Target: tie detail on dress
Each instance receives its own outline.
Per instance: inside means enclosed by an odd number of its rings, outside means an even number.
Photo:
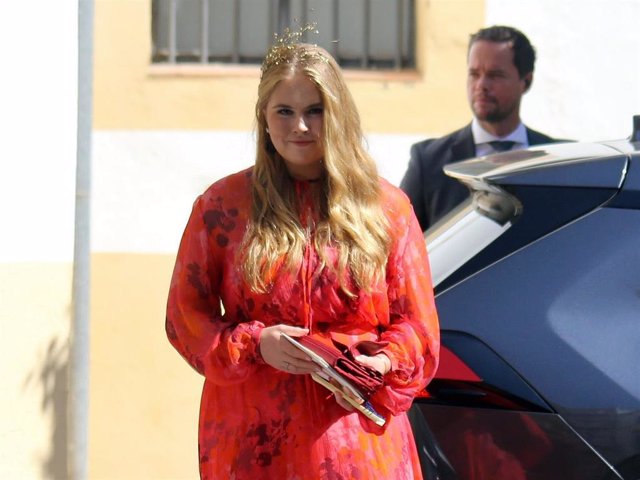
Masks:
[[[497,140],[498,141],[491,141],[487,143],[497,152],[501,152],[509,150],[514,146],[516,142],[512,141],[505,140],[501,141]]]

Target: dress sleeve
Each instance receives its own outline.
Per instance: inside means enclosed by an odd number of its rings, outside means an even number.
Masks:
[[[203,196],[196,201],[181,240],[171,281],[166,311],[166,331],[169,341],[193,368],[214,383],[222,385],[240,382],[246,379],[262,361],[259,351],[259,336],[264,324],[258,321],[232,322],[222,312],[219,292],[223,269],[222,260],[224,256],[215,252],[220,249],[211,244],[216,241],[216,236],[209,233],[210,228],[203,213]]]
[[[438,364],[440,340],[439,324],[435,304],[432,283],[424,237],[416,218],[407,202],[405,220],[405,226],[393,225],[398,236],[394,242],[388,262],[387,271],[388,295],[390,315],[389,327],[381,334],[381,340],[390,342],[384,351],[391,359],[392,369],[385,377],[384,387],[373,396],[372,401],[391,413],[396,414],[405,411],[410,407],[415,395],[427,385],[434,375]]]

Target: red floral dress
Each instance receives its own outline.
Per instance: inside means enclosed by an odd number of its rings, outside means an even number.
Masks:
[[[383,208],[391,224],[392,241],[386,276],[370,293],[351,298],[343,294],[329,268],[313,275],[320,260],[312,245],[308,246],[299,269],[294,273],[280,273],[267,294],[255,294],[244,284],[235,262],[251,209],[251,168],[218,181],[196,200],[179,248],[168,299],[166,326],[168,339],[192,367],[205,377],[199,424],[199,456],[201,479],[280,480],[421,479],[420,466],[411,430],[405,413],[417,392],[424,387],[436,371],[439,349],[439,331],[424,238],[407,198],[400,190],[381,179]],[[257,343],[262,328],[281,323],[309,328],[312,333],[323,333],[350,345],[360,340],[381,340],[389,342],[384,352],[390,357],[393,369],[384,377],[384,385],[370,401],[388,420],[384,427],[379,427],[359,413],[341,408],[329,392],[306,375],[293,375],[273,368],[262,361]],[[303,199],[312,185],[300,181],[295,185]],[[335,252],[329,251],[328,258],[335,258]]]

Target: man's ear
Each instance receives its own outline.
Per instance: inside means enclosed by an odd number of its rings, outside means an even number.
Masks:
[[[525,88],[524,92],[526,92],[530,89],[533,79],[533,74],[534,73],[530,72],[523,77]]]

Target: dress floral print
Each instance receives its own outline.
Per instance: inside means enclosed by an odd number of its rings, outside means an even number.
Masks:
[[[438,363],[439,333],[424,239],[407,198],[400,190],[381,179],[384,210],[391,224],[392,243],[385,277],[371,291],[352,298],[344,294],[330,268],[316,273],[320,260],[310,241],[297,272],[279,272],[267,294],[256,294],[244,284],[236,262],[251,209],[251,168],[217,181],[196,200],[179,248],[168,299],[166,329],[171,344],[205,378],[199,419],[199,457],[201,479],[282,480],[421,479],[419,462],[406,412],[415,394],[432,378]],[[311,329],[311,333],[327,335],[347,345],[362,340],[387,341],[384,352],[391,358],[392,370],[384,377],[384,386],[370,399],[375,408],[389,420],[381,428],[357,412],[350,412],[339,406],[329,392],[306,375],[292,375],[267,365],[259,355],[258,340],[262,328],[282,323]],[[300,181],[295,185],[304,205],[313,183]],[[328,251],[326,258],[335,259],[335,252]]]

